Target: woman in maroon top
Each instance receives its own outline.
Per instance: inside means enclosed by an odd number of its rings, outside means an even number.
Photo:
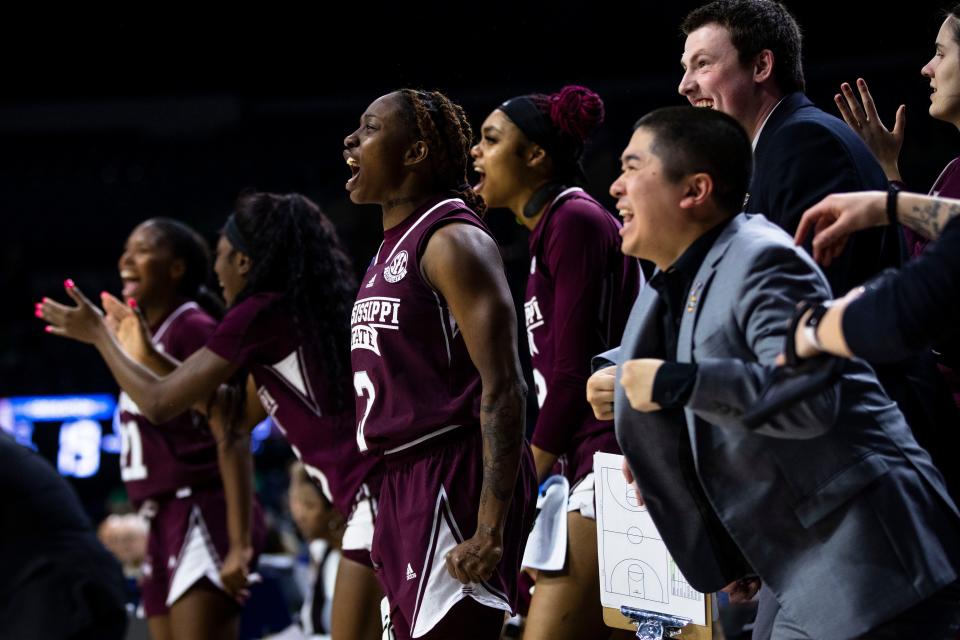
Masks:
[[[612,423],[597,421],[583,395],[592,356],[618,344],[643,277],[636,259],[621,254],[618,220],[579,186],[585,181],[580,163],[587,136],[602,122],[604,111],[601,97],[585,87],[567,86],[552,95],[534,94],[509,99],[492,112],[483,123],[480,140],[472,149],[474,167],[481,177],[475,188],[489,206],[511,209],[517,220],[531,231],[529,241],[531,263],[526,289],[525,318],[539,410],[531,442],[540,483],[552,474],[564,475],[571,488],[567,508],[568,540],[554,541],[570,550],[562,571],[537,571],[536,585],[523,637],[538,638],[604,637],[609,631],[602,619],[599,591],[593,481],[593,456],[597,451],[619,453]]]
[[[379,481],[378,460],[363,457],[355,450],[353,409],[348,374],[348,313],[355,289],[349,263],[332,225],[313,203],[299,194],[247,193],[240,196],[219,240],[215,267],[229,311],[203,347],[177,367],[146,346],[151,367],[166,364],[167,375],[159,377],[132,362],[107,329],[96,310],[70,282],[66,292],[79,304],[71,308],[46,300],[41,309],[51,332],[95,344],[120,384],[151,420],[162,420],[194,405],[211,409],[213,418],[245,433],[269,413],[326,497],[349,517],[343,543],[345,557],[339,566],[332,630],[335,638],[379,638],[378,606],[382,596],[373,573],[369,556]],[[250,468],[234,482],[245,494],[231,517],[244,518],[250,500],[252,473]],[[237,378],[248,384],[220,386]]]
[[[505,613],[515,608],[520,555],[530,522],[530,502],[535,486],[532,462],[523,434],[525,390],[517,354],[515,314],[497,245],[478,216],[483,204],[465,181],[472,132],[461,108],[440,93],[404,89],[377,98],[362,114],[359,128],[344,139],[344,157],[353,174],[346,185],[354,204],[380,204],[385,239],[361,282],[351,318],[351,354],[357,403],[357,447],[383,459],[385,467],[372,554],[389,603],[392,626],[397,638],[499,637]]]
[[[190,409],[169,414],[169,419],[151,421],[125,391],[120,393],[118,423],[121,440],[121,475],[132,503],[151,521],[141,584],[142,600],[153,639],[236,637],[240,611],[220,575],[220,569],[241,559],[245,566],[255,555],[255,538],[262,537],[262,518],[251,528],[251,518],[226,525],[228,487],[221,481],[250,466],[250,449],[214,437],[203,415]],[[180,362],[201,348],[214,332],[223,310],[221,302],[205,287],[210,271],[210,251],[205,241],[192,228],[169,218],[153,218],[138,225],[129,236],[117,266],[123,285],[122,296],[140,309],[151,347]],[[106,308],[130,310],[107,293],[101,294]],[[107,320],[116,331],[117,314],[111,314]]]

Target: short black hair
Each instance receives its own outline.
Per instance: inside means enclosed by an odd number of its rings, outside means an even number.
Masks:
[[[783,5],[772,0],[717,0],[691,11],[682,22],[681,30],[685,36],[704,26],[716,24],[726,28],[730,33],[732,43],[738,52],[740,64],[744,66],[750,65],[759,53],[768,48],[773,53],[774,61],[773,75],[778,88],[785,94],[806,90],[802,64],[802,34],[796,21]]]
[[[730,215],[734,215],[742,210],[753,169],[752,145],[746,131],[733,117],[716,110],[689,106],[659,108],[649,113],[636,122],[634,130],[643,128],[652,132],[654,137],[651,149],[661,162],[667,179],[675,182],[692,173],[705,173],[711,176],[714,184],[713,197],[718,206]]]

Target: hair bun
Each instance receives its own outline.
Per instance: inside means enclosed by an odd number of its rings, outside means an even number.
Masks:
[[[560,130],[582,144],[586,141],[590,133],[602,123],[604,118],[604,103],[598,94],[585,87],[574,85],[566,85],[560,91],[549,96],[549,114],[552,121]]]

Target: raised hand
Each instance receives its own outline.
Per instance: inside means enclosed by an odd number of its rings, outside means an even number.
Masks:
[[[840,93],[835,95],[834,100],[844,120],[864,141],[876,157],[884,171],[888,180],[901,180],[898,164],[898,158],[903,144],[905,123],[905,105],[900,105],[896,113],[893,130],[889,130],[880,119],[874,102],[864,79],[857,78],[857,88],[860,95],[859,101],[849,83],[842,83]]]
[[[66,294],[76,302],[76,306],[64,305],[48,298],[37,304],[35,310],[35,315],[48,323],[46,331],[55,335],[66,337],[82,342],[94,344],[105,337],[109,338],[108,330],[104,322],[102,311],[93,305],[75,285],[71,279],[67,279],[64,283]]]

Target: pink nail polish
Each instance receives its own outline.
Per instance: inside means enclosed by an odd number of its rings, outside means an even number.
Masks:
[[[39,307],[35,309],[35,316],[38,318],[43,318],[43,314],[40,308]]]
[[[65,280],[64,285],[66,288],[70,289],[75,287],[75,284],[73,280],[68,278],[69,279]]]
[[[45,332],[50,333],[54,330],[53,329],[52,325],[48,325],[44,328]]]
[[[135,309],[137,308],[137,304],[135,299],[131,298],[128,299],[128,304],[131,308]]]
[[[102,299],[103,298],[107,297],[109,295],[108,292],[104,291],[101,291],[100,295]]]

